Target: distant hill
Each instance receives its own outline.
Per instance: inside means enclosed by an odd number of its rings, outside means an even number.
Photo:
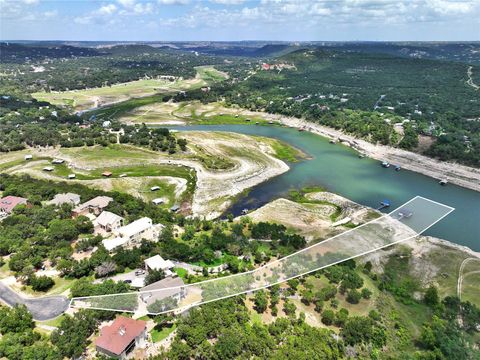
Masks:
[[[315,44],[316,47],[323,49],[352,52],[379,53],[411,58],[456,61],[474,64],[480,64],[480,42],[385,42],[352,42],[338,43],[322,43],[321,45]]]
[[[24,44],[1,42],[0,45],[0,62],[14,62],[23,63],[27,60],[42,60],[48,58],[57,58],[80,57],[98,56],[102,54],[95,49],[62,45],[44,45]]]

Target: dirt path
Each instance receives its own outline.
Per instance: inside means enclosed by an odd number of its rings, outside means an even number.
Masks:
[[[458,279],[457,284],[457,296],[461,301],[462,287],[464,277],[470,274],[479,273],[480,271],[475,271],[464,274],[463,272],[465,267],[469,262],[474,261],[480,261],[480,258],[467,258],[462,262],[460,266]]]
[[[472,76],[473,74],[473,67],[471,66],[469,66],[467,71],[468,81],[467,79],[467,84],[474,88],[475,90],[479,90],[480,88],[480,86],[474,83]]]

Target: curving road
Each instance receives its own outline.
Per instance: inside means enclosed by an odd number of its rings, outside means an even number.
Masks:
[[[6,285],[0,282],[0,300],[8,305],[13,306],[17,304],[24,304],[31,313],[34,319],[40,321],[54,318],[65,312],[68,308],[70,300],[63,296],[52,296],[37,298],[26,298],[19,295]]]

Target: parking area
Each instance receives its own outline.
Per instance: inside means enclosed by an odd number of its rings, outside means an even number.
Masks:
[[[136,288],[140,288],[144,286],[145,282],[146,273],[145,270],[141,269],[136,269],[127,273],[119,274],[118,274],[114,276],[103,279],[98,279],[94,282],[98,283],[102,282],[107,279],[110,279],[117,282],[121,281],[127,283],[131,286]]]

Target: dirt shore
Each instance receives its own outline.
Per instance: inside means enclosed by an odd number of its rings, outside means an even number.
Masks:
[[[454,184],[480,192],[480,170],[459,164],[440,161],[418,154],[400,149],[382,145],[376,145],[343,133],[343,132],[300,119],[272,115],[268,115],[278,122],[284,125],[297,128],[303,128],[313,133],[340,141],[345,144],[372,158],[382,161],[387,161],[393,164],[398,165],[406,169],[420,173],[440,180],[445,179]]]

